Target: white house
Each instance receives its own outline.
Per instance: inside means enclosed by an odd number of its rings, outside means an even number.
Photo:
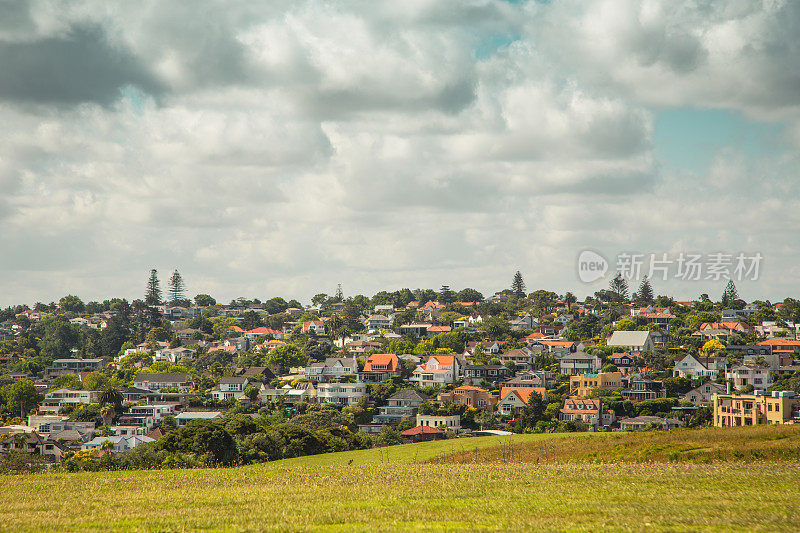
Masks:
[[[594,373],[600,370],[602,361],[598,356],[589,354],[585,352],[580,351],[573,353],[569,353],[558,358],[559,366],[559,372],[566,375],[575,375],[587,373]]]
[[[111,451],[115,453],[119,453],[127,451],[141,444],[156,441],[153,438],[142,435],[132,435],[130,436],[114,436],[96,437],[87,443],[83,444],[81,448],[85,450],[90,449],[96,449],[101,448],[106,441],[110,441],[113,445]]]
[[[732,380],[734,388],[738,390],[749,385],[753,386],[754,390],[761,391],[767,390],[772,384],[770,370],[768,367],[764,367],[745,365],[739,365],[726,370],[725,375],[726,380]]]
[[[223,418],[221,411],[194,411],[192,412],[184,412],[175,416],[175,421],[179,427],[185,426],[189,422],[193,420],[206,420],[217,421]]]
[[[454,383],[458,377],[459,371],[459,362],[455,356],[433,355],[427,361],[416,368],[409,380],[417,383],[421,386],[442,386]]]
[[[211,395],[214,400],[226,400],[230,399],[239,400],[245,396],[244,392],[249,384],[248,378],[244,377],[222,377],[218,386],[211,390]]]
[[[196,357],[196,350],[183,347],[172,348],[174,349],[167,348],[156,351],[154,361],[167,361],[172,363],[176,363],[183,358],[191,360]]]
[[[676,361],[673,371],[674,377],[683,377],[692,379],[696,379],[702,376],[708,376],[712,379],[716,379],[720,371],[725,369],[725,358],[706,357],[705,358],[688,354],[681,359]]]
[[[460,415],[449,415],[445,416],[435,415],[428,415],[416,414],[416,426],[425,426],[439,428],[443,428],[458,432],[461,428],[460,419]]]
[[[367,395],[367,385],[364,383],[320,383],[317,388],[317,401],[320,403],[330,402],[338,405],[353,405],[357,404],[360,398]]]

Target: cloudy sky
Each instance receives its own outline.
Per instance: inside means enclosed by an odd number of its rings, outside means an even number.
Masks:
[[[180,269],[192,295],[203,291],[225,301],[238,297],[296,297],[306,302],[317,292],[373,293],[381,288],[471,286],[488,293],[507,287],[518,269],[529,286],[585,295],[607,285],[607,277],[587,285],[578,280],[576,258],[586,247],[601,253],[613,264],[618,253],[762,253],[760,280],[737,283],[742,297],[779,299],[800,294],[800,2],[778,0],[709,2],[556,0],[549,2],[433,0],[327,2],[298,0],[261,2],[79,2],[0,0],[0,305],[56,300],[69,292],[88,300],[115,296],[142,297],[149,268],[158,268],[164,283],[173,269]],[[721,293],[725,281],[655,281],[655,292],[684,297]]]

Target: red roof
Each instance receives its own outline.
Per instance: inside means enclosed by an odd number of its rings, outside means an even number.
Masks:
[[[416,436],[422,434],[440,434],[444,433],[443,431],[434,427],[428,426],[416,426],[416,427],[403,431],[400,435],[407,436]]]
[[[427,331],[432,332],[450,332],[452,327],[448,326],[431,326],[427,328]]]
[[[528,339],[540,339],[545,337],[546,336],[542,333],[538,332],[534,332],[526,337]]]
[[[364,368],[364,371],[372,371],[372,365],[387,365],[389,371],[395,371],[399,368],[400,362],[398,356],[394,354],[373,354],[369,356]]]
[[[545,388],[539,387],[523,387],[519,388],[515,387],[503,387],[500,394],[501,401],[507,398],[511,394],[515,394],[523,403],[527,404],[532,393],[535,392],[539,393],[542,398],[546,398],[546,393]]]
[[[282,333],[276,330],[265,327],[258,327],[247,331],[247,333],[256,334],[279,334]]]
[[[757,344],[762,345],[783,345],[800,346],[800,340],[792,340],[784,338],[773,338],[762,341]]]

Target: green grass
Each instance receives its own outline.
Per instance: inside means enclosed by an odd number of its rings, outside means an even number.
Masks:
[[[445,463],[485,463],[504,462],[508,460],[533,463],[591,462],[695,462],[800,461],[800,426],[785,425],[750,427],[686,429],[669,431],[623,432],[592,434],[576,434],[569,438],[554,438],[546,440],[512,440],[501,446],[490,448],[483,447],[472,453],[458,451],[432,458],[431,461]]]
[[[800,464],[793,462],[718,462],[711,464],[622,462],[611,464],[571,463],[534,464],[514,461],[502,463],[450,464],[423,463],[441,454],[492,453],[492,447],[511,441],[515,447],[607,441],[615,435],[539,436],[534,435],[431,442],[379,450],[348,452],[294,459],[243,468],[2,476],[4,501],[0,509],[0,531],[98,530],[138,531],[247,531],[262,530],[295,531],[523,530],[616,531],[664,530],[745,531],[794,531],[800,517]],[[793,441],[788,437],[770,440],[774,443]]]

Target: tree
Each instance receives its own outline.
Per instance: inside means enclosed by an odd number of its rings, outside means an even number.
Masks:
[[[38,405],[44,396],[38,392],[32,381],[24,379],[18,380],[11,384],[3,388],[3,394],[7,408],[14,414],[20,414],[24,419],[24,414]]]
[[[514,275],[512,282],[511,287],[512,292],[519,298],[525,297],[526,286],[519,270]]]
[[[202,307],[207,307],[215,305],[217,303],[215,299],[209,295],[205,294],[197,294],[194,299],[196,305]]]
[[[651,304],[654,300],[654,293],[650,281],[646,275],[642,278],[638,291],[638,302],[644,304]]]
[[[564,303],[566,303],[568,307],[568,313],[572,312],[571,311],[571,305],[575,303],[576,303],[577,299],[573,293],[569,292],[567,292],[564,297]]]
[[[117,389],[113,387],[106,387],[101,393],[99,397],[100,406],[112,405],[117,413],[121,412],[123,402],[124,398],[121,392]]]
[[[442,285],[442,286],[437,297],[440,303],[445,305],[451,303],[455,301],[455,295],[448,285]]]
[[[257,400],[260,391],[258,387],[254,385],[250,384],[246,388],[244,392],[245,396],[253,402]]]
[[[478,291],[474,289],[470,288],[465,288],[458,292],[456,296],[457,301],[464,302],[481,302],[484,298],[482,294]]]
[[[162,295],[156,268],[151,270],[147,285],[145,297],[145,304],[149,306],[154,306],[161,305],[162,301]]]
[[[337,288],[333,299],[335,303],[336,302],[341,302],[344,300],[342,288],[342,287],[341,283],[337,284]]]
[[[306,364],[307,360],[307,356],[298,348],[291,344],[285,344],[272,349],[265,357],[266,364],[274,364],[280,366],[284,371],[293,366],[298,366]]]
[[[724,291],[721,299],[721,303],[724,309],[725,308],[729,307],[734,301],[739,300],[739,296],[733,280],[729,280]]]
[[[170,305],[177,305],[185,299],[185,285],[182,277],[176,268],[171,277],[169,284]]]
[[[319,307],[321,307],[328,299],[328,295],[324,293],[320,293],[312,297],[311,301],[312,305]]]
[[[72,295],[68,295],[63,297],[59,300],[59,308],[64,311],[76,313],[81,313],[85,310],[85,305],[79,297]]]
[[[614,278],[610,281],[609,286],[610,291],[614,294],[615,300],[618,302],[623,302],[628,300],[628,283],[619,271]]]

